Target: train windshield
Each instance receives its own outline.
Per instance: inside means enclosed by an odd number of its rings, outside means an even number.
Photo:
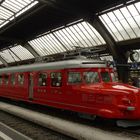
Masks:
[[[112,82],[118,82],[117,75],[116,77],[115,73],[112,72],[111,74]]]
[[[111,81],[110,76],[108,72],[101,72],[101,77],[103,82],[110,82]]]

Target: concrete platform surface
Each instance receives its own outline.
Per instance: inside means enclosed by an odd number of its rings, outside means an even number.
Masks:
[[[59,118],[52,116],[44,114],[27,109],[19,107],[2,102],[0,102],[0,110],[2,110],[11,114],[15,115],[19,117],[35,123],[53,130],[58,132],[72,137],[81,140],[136,140],[137,138],[126,136],[120,133],[111,132],[103,130],[90,126],[73,122]]]
[[[33,140],[28,137],[15,130],[0,122],[0,140]]]

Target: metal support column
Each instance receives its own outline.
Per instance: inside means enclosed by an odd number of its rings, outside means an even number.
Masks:
[[[127,65],[127,59],[128,59],[125,54],[126,54],[125,50],[124,52],[122,52],[118,49],[115,41],[109,32],[103,24],[98,17],[94,17],[96,18],[92,18],[88,19],[88,22],[101,34],[103,38],[106,42],[107,46],[110,51],[110,52],[113,56],[113,57],[117,64],[121,64],[119,65],[117,65],[118,75],[119,80],[125,83],[129,82],[128,81],[129,71],[129,67]]]
[[[119,58],[118,57],[118,53],[116,48],[116,44],[113,38],[104,26],[98,17],[94,18],[93,20],[89,20],[90,24],[100,33],[107,44],[107,46],[115,59]]]

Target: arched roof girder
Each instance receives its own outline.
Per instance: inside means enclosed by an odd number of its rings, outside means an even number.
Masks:
[[[102,36],[106,42],[107,43],[107,47],[108,47],[113,56],[113,57],[117,59],[119,55],[118,54],[115,41],[112,37],[110,33],[107,31],[105,27],[97,16],[95,18],[91,18],[87,21],[102,35]]]

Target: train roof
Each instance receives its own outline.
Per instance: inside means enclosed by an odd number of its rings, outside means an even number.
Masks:
[[[107,66],[105,61],[95,60],[89,60],[87,59],[83,60],[79,59],[81,60],[71,60],[59,61],[55,62],[43,63],[39,63],[27,65],[16,66],[7,68],[0,69],[0,74],[6,73],[23,72],[39,71],[42,70],[57,70],[69,68],[103,68],[107,67]]]

